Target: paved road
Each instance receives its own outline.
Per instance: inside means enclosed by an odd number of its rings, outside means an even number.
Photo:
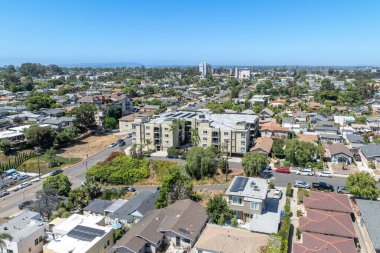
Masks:
[[[35,199],[36,192],[42,188],[42,180],[33,183],[33,185],[23,189],[16,192],[10,191],[10,194],[0,199],[0,217],[5,217],[13,215],[19,212],[18,205],[26,200],[30,200]],[[117,146],[115,147],[103,150],[95,155],[72,166],[73,167],[66,168],[64,172],[69,178],[73,185],[71,186],[74,188],[80,186],[83,181],[84,181],[85,177],[86,170],[100,161],[103,161],[114,151],[120,150],[120,147]],[[126,143],[126,147],[131,145],[131,138],[127,138],[129,139],[125,139]]]

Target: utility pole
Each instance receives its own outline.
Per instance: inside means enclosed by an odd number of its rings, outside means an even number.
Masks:
[[[40,159],[39,155],[40,157],[41,148],[39,147],[35,147],[35,151],[37,156],[38,168],[39,179],[41,179],[41,174],[40,163]]]

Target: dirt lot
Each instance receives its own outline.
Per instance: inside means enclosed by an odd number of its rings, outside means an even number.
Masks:
[[[334,174],[349,175],[354,173],[358,171],[358,170],[357,166],[353,165],[344,165],[343,167],[343,164],[331,164],[331,167],[334,173]]]
[[[104,149],[110,144],[120,138],[120,136],[114,135],[106,135],[98,136],[100,135],[95,136],[95,135],[84,139],[74,145],[70,146],[58,151],[57,155],[64,157],[71,158],[81,158],[83,159],[93,155],[99,152]]]

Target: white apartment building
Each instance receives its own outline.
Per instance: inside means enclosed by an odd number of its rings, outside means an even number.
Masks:
[[[225,113],[219,114],[204,112],[177,111],[175,112],[166,112],[150,120],[143,117],[137,118],[131,123],[133,143],[144,146],[149,149],[159,151],[174,147],[178,147],[184,144],[191,143],[205,148],[213,146],[219,150],[233,154],[242,154],[248,151],[253,144],[253,141],[256,136],[258,131],[259,119],[257,115],[231,113]]]
[[[251,70],[246,68],[235,68],[235,78],[240,79],[250,79],[251,75]]]
[[[45,225],[42,221],[39,213],[30,211],[26,211],[22,213],[4,223],[0,226],[0,230],[2,233],[6,233],[12,236],[12,241],[4,240],[5,244],[2,248],[1,252],[12,253],[26,253],[24,252],[37,253],[42,252],[43,244],[43,238],[45,235]]]
[[[205,78],[207,75],[211,75],[211,65],[209,64],[205,61],[206,62],[201,62],[199,65],[199,70],[201,77],[201,78]]]

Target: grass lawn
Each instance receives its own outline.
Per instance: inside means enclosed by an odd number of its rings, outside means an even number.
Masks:
[[[53,167],[49,169],[48,166],[49,163],[46,155],[42,155],[39,157],[39,162],[41,173],[42,174],[47,173],[47,172],[62,168],[68,165],[73,164],[81,160],[80,158],[66,158],[58,156],[54,159],[55,163]],[[38,158],[34,157],[25,161],[25,162],[18,167],[18,170],[23,171],[34,173],[38,173],[39,169],[38,168]]]
[[[380,144],[380,138],[373,138],[373,143],[378,144]]]

